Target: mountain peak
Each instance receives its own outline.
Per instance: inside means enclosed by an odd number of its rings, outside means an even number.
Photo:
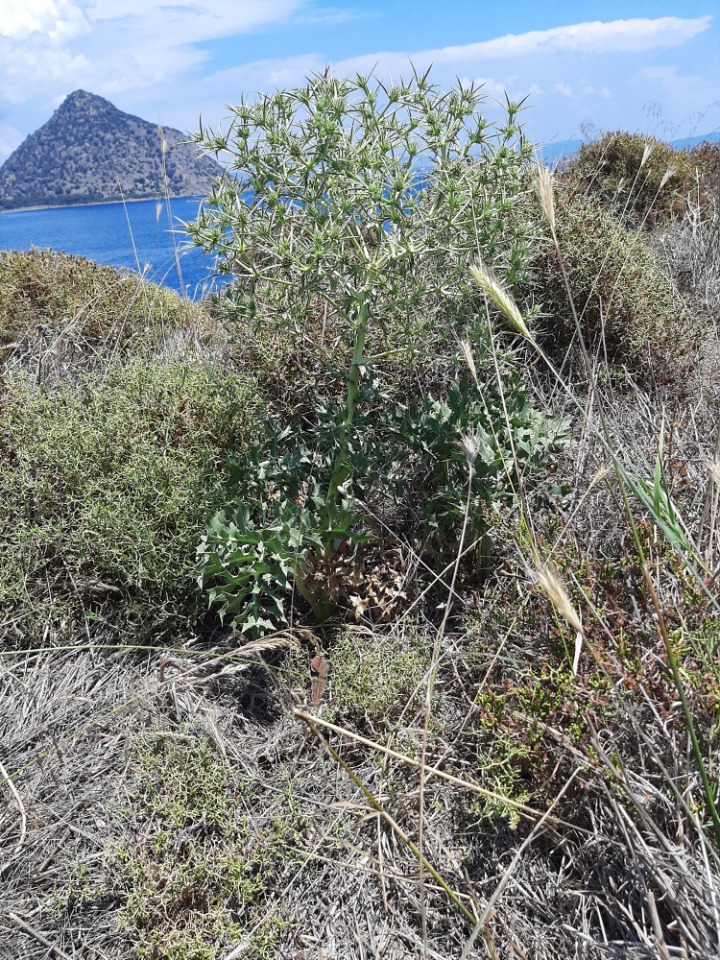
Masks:
[[[100,96],[82,89],[77,89],[65,97],[59,109],[68,108],[77,109],[94,103],[106,105],[114,108],[110,102]]]
[[[36,206],[62,206],[75,204],[117,201],[124,199],[151,199],[172,196],[204,195],[223,170],[215,161],[203,155],[182,131],[165,128],[162,134],[167,146],[164,158],[156,124],[123,112],[106,99],[79,88],[68,95],[47,123],[26,139],[0,168],[0,210]]]

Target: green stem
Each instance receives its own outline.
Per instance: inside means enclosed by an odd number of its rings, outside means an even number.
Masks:
[[[295,567],[293,574],[293,579],[295,587],[300,595],[304,598],[311,608],[314,616],[318,623],[324,623],[329,619],[335,608],[330,601],[319,599],[315,592],[308,587],[304,580],[300,571]]]
[[[357,403],[361,367],[364,360],[364,353],[370,310],[365,294],[362,294],[358,301],[357,322],[355,328],[355,338],[352,358],[348,375],[346,405],[346,414],[342,426],[340,438],[340,448],[337,455],[328,491],[329,497],[335,497],[338,488],[350,474],[347,440],[348,434],[353,424]]]
[[[355,341],[348,382],[346,410],[346,418],[343,426],[345,430],[349,429],[353,424],[359,386],[360,368],[364,359],[364,350],[369,317],[369,307],[363,295],[359,305],[358,321],[355,333]]]

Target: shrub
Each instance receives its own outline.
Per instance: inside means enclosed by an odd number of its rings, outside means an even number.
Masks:
[[[74,373],[83,367],[93,369],[108,359],[152,352],[172,334],[188,329],[210,336],[210,324],[203,310],[166,289],[79,257],[53,251],[33,249],[29,251],[5,251],[0,254],[0,362],[38,372],[44,380],[71,367]]]
[[[711,208],[717,195],[720,166],[720,144],[705,142],[689,150],[676,150],[672,145],[647,136],[619,131],[605,134],[602,138],[583,145],[569,161],[561,176],[574,190],[585,193],[628,225],[652,227],[683,217],[693,203],[705,211]]]
[[[607,359],[616,371],[623,368],[644,385],[688,387],[702,333],[699,322],[679,295],[645,236],[631,233],[597,202],[570,192],[558,191],[556,197],[557,235],[575,305],[588,346],[602,359]],[[567,292],[555,251],[548,235],[546,242],[538,244],[534,264],[535,296],[550,319],[546,338],[553,354],[561,355],[575,338],[575,328]]]
[[[228,450],[241,451],[257,408],[253,383],[196,364],[136,360],[125,366],[111,367],[102,380],[86,374],[78,390],[65,386],[51,393],[17,377],[8,381],[0,400],[0,499],[4,507],[0,522],[0,605],[13,613],[23,639],[29,641],[51,611],[56,626],[70,618],[107,616],[132,635],[142,635],[193,620],[201,610],[193,575],[195,546],[209,514],[219,506],[224,496],[222,470]]]
[[[468,269],[479,254],[512,284],[523,278],[527,223],[514,214],[530,181],[529,150],[516,123],[517,107],[508,103],[506,121],[493,127],[478,112],[484,98],[476,87],[461,85],[444,94],[417,74],[410,83],[386,86],[363,78],[340,81],[327,72],[298,89],[239,104],[227,135],[198,134],[204,148],[229,154],[235,176],[219,181],[191,231],[196,242],[217,255],[219,269],[237,277],[230,293],[235,316],[242,321],[288,331],[301,341],[316,337],[322,323],[319,351],[327,353],[327,366],[313,369],[312,396],[294,422],[282,414],[270,426],[268,447],[260,447],[239,472],[237,502],[216,517],[200,545],[201,583],[226,614],[255,634],[286,622],[285,601],[293,586],[322,618],[333,608],[327,586],[343,575],[332,557],[343,557],[367,537],[356,501],[377,505],[392,498],[398,486],[421,476],[427,499],[453,500],[448,511],[460,523],[468,468],[451,425],[486,438],[487,472],[478,471],[477,505],[488,502],[502,482],[505,423],[499,407],[492,411],[479,400],[480,385],[470,387],[454,425],[448,415],[441,454],[436,418],[422,415],[423,403],[397,388],[388,359],[425,357],[424,390],[432,383],[439,404],[458,373],[455,338],[469,327],[475,347],[487,352],[486,326]],[[457,472],[436,470],[436,460],[449,457],[464,464],[457,496],[449,497],[447,487],[458,482]],[[524,431],[534,431],[526,407],[512,426],[525,464]],[[329,576],[313,576],[319,565]]]
[[[565,176],[626,223],[639,223],[649,217],[654,221],[667,218],[683,211],[683,198],[692,187],[693,172],[686,153],[675,151],[671,145],[647,136],[619,131],[605,134],[601,139],[583,145],[570,162]]]

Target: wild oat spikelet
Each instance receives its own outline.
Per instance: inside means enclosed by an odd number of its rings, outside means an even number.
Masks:
[[[664,173],[659,186],[658,190],[661,190],[665,185],[676,173],[676,169],[670,166]]]
[[[564,585],[557,575],[548,565],[539,564],[534,573],[535,581],[547,595],[560,615],[568,622],[576,634],[573,662],[572,666],[573,674],[577,675],[584,635],[582,624],[579,615],[573,606]]]
[[[472,349],[468,341],[464,340],[460,340],[459,345],[464,358],[474,380],[477,386],[479,384]]]
[[[553,180],[552,173],[544,164],[538,165],[536,185],[538,196],[546,219],[553,234],[555,233],[555,213],[553,191]]]
[[[460,439],[459,444],[463,452],[470,467],[474,465],[478,452],[478,445],[476,437],[470,434],[464,434]]]
[[[579,616],[571,602],[565,586],[554,571],[548,565],[540,564],[534,572],[535,581],[550,599],[558,611],[576,632],[581,633],[583,629]]]
[[[470,275],[478,284],[498,310],[502,312],[513,328],[525,338],[532,341],[532,336],[517,306],[509,293],[501,284],[490,270],[480,263],[469,268]]]

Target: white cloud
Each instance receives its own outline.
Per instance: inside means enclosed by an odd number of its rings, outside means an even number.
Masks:
[[[33,38],[22,46],[0,36],[0,100],[13,104],[23,103],[60,85],[68,92],[84,83],[92,74],[90,63],[82,54],[75,55],[67,49],[39,42]]]
[[[492,40],[405,53],[397,52],[381,52],[343,61],[338,69],[367,71],[375,65],[384,72],[399,73],[410,61],[421,69],[432,64],[437,67],[467,61],[485,61],[489,59],[511,59],[518,61],[531,55],[556,55],[560,53],[604,54],[611,53],[635,53],[677,46],[708,29],[712,19],[711,15],[693,19],[674,17],[629,19],[606,22],[590,22],[515,35],[511,34]]]
[[[106,97],[151,88],[189,77],[208,57],[199,44],[252,31],[264,25],[280,22],[308,8],[309,0],[180,0],[164,3],[153,0],[0,0],[0,102],[21,103],[43,95],[48,103],[82,85]]]
[[[91,0],[86,7],[87,18],[97,26],[111,25],[114,31],[133,34],[137,38],[156,38],[164,44],[192,44],[249,32],[267,24],[280,22],[306,5],[304,0],[245,0],[233,2],[226,0],[179,0],[173,3],[154,3],[149,0]]]
[[[328,7],[318,10],[310,10],[293,17],[293,23],[308,25],[337,25],[372,18],[376,15],[369,11]]]
[[[590,22],[514,35],[462,45],[411,51],[378,51],[333,62],[333,68],[340,75],[375,72],[398,79],[408,74],[412,66],[421,71],[432,65],[434,69],[453,78],[460,73],[467,76],[475,75],[477,66],[491,60],[509,60],[515,67],[530,55],[555,56],[560,53],[595,55],[611,53],[634,53],[677,46],[709,28],[712,16],[691,19],[677,17],[641,18],[603,22]],[[227,86],[248,90],[256,90],[286,84],[301,84],[308,74],[323,69],[327,61],[322,55],[309,53],[303,56],[276,60],[265,59],[246,63],[216,73],[205,81],[208,86]],[[490,92],[501,91],[511,85],[509,80],[486,80]],[[556,84],[555,91],[566,97],[573,95],[569,83],[562,81]],[[520,95],[537,93],[539,88],[526,86]]]
[[[491,58],[521,57],[533,54],[550,54],[562,52],[598,54],[624,52],[639,52],[677,46],[708,29],[712,19],[711,15],[690,19],[677,17],[639,18],[606,22],[588,22],[541,31],[532,31],[467,45],[448,47],[433,51],[435,63],[441,59],[446,62],[469,56]]]
[[[22,41],[35,34],[45,35],[51,42],[63,41],[87,32],[89,28],[82,7],[71,0],[3,0],[2,16],[0,20],[0,37]]]
[[[236,102],[243,93],[302,84],[309,74],[323,70],[329,58],[323,51],[309,52],[280,59],[261,58],[210,74],[213,41],[259,31],[264,26],[283,23],[290,32],[296,24],[345,22],[349,17],[371,17],[357,2],[351,12],[340,4],[324,7],[321,0],[55,0],[0,0],[0,101],[34,106],[33,118],[46,118],[51,105],[79,86],[112,99],[122,109],[183,128],[193,128],[201,111],[209,120],[221,114],[223,104]],[[628,54],[628,69],[638,70],[639,53],[673,48],[709,29],[711,16],[693,18],[667,17],[589,22],[517,34],[455,46],[373,52],[332,62],[337,74],[376,71],[382,76],[407,77],[413,64],[420,71],[433,65],[433,81],[446,86],[459,77],[480,78],[488,97],[502,100],[505,90],[514,101],[530,95],[531,106],[552,111],[579,108],[582,96],[594,98],[594,107],[613,94],[606,88],[607,66],[602,54]],[[19,110],[5,119],[17,127],[29,122],[29,108],[21,120]],[[654,79],[670,88],[672,76]]]
[[[11,154],[18,145],[22,142],[23,138],[22,134],[18,130],[11,126],[0,125],[0,162],[4,161],[5,158]]]

